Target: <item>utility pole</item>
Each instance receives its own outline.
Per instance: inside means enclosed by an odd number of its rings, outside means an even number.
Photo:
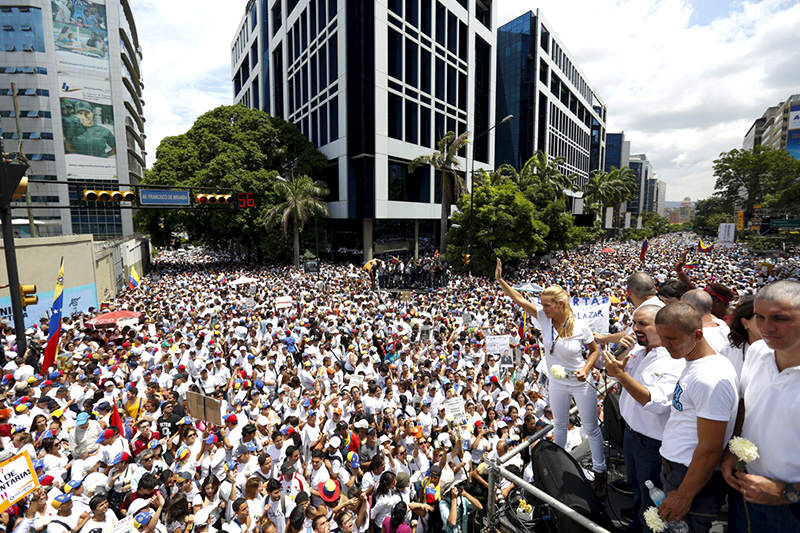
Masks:
[[[11,209],[10,202],[29,167],[28,163],[23,154],[19,153],[14,158],[2,153],[0,157],[0,218],[2,222],[2,231],[4,250],[8,275],[8,285],[12,306],[18,355],[24,355],[26,350],[26,343],[24,319],[22,301],[15,249]]]

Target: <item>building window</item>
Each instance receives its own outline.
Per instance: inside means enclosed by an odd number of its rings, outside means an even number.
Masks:
[[[428,203],[430,200],[430,166],[424,166],[419,168],[413,173],[409,173],[408,168],[409,161],[395,161],[389,160],[387,171],[388,199],[391,201],[402,201]]]
[[[328,143],[328,114],[327,110],[328,108],[327,104],[323,104],[320,109],[319,119],[320,123],[319,125],[320,129],[320,146],[324,145]]]
[[[334,83],[338,77],[338,53],[337,38],[336,33],[330,37],[328,42],[329,64],[329,75],[330,83]]]
[[[420,17],[420,28],[422,32],[426,35],[430,37],[431,35],[431,27],[432,7],[431,0],[421,0]]]
[[[476,19],[488,29],[492,29],[491,13],[492,3],[493,0],[476,0],[475,5],[475,15]]]
[[[0,49],[7,51],[26,51],[45,52],[44,33],[41,9],[32,7],[9,7],[4,10],[2,15],[3,29],[0,33]]]
[[[420,90],[428,94],[431,94],[431,53],[425,49],[421,49],[421,63],[420,67],[421,77],[421,81]]]
[[[406,99],[405,104],[405,141],[416,145],[418,141],[418,107],[416,103]]]
[[[330,128],[330,140],[333,141],[339,138],[338,109],[338,96],[334,96],[329,102]]]
[[[406,23],[416,27],[419,21],[418,18],[418,0],[406,0],[405,7],[405,19]]]
[[[326,45],[324,42],[319,48],[318,54],[319,60],[319,88],[321,92],[328,85],[327,64],[327,50]]]
[[[396,31],[392,29],[388,29],[388,45],[387,49],[388,55],[388,75],[402,81],[403,55],[402,51],[403,43],[402,36]]]
[[[443,60],[437,57],[435,67],[436,70],[435,75],[435,97],[443,101],[445,97],[445,65]]]
[[[273,34],[277,33],[281,27],[282,23],[282,14],[281,10],[282,4],[282,0],[276,0],[275,4],[271,7],[272,25]]]
[[[337,13],[338,8],[337,4],[337,0],[329,0],[328,10],[329,12],[329,20],[331,20],[332,21],[335,17]]]
[[[254,30],[256,27],[258,22],[257,13],[257,3],[254,2],[251,8],[250,16],[251,26],[251,30]]]
[[[275,111],[277,116],[283,117],[284,113],[283,94],[283,66],[281,45],[279,44],[273,53],[274,74],[273,72],[274,85]],[[278,2],[280,5],[280,0]]]
[[[445,46],[446,40],[446,36],[445,32],[446,26],[446,20],[447,16],[445,7],[441,3],[437,2],[436,5],[436,42],[442,46]]]
[[[390,137],[400,140],[403,140],[402,128],[403,130],[403,101],[401,97],[393,93],[388,93],[388,133]]]
[[[448,50],[456,56],[458,52],[457,48],[458,36],[458,21],[456,17],[453,13],[448,13],[448,22],[447,35],[448,33],[447,46]]]
[[[430,108],[424,106],[420,106],[420,145],[428,148],[432,148],[431,137],[431,118],[430,116],[431,112]]]
[[[406,42],[405,53],[406,51],[405,63],[406,71],[405,82],[412,87],[418,87],[418,55],[419,47],[415,42],[408,38],[406,38]]]
[[[388,0],[388,4],[389,10],[393,12],[402,18],[403,16],[403,0]]]

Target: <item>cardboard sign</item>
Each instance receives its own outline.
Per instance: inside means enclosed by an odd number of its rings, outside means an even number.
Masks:
[[[610,314],[610,301],[609,297],[604,296],[602,297],[574,297],[569,301],[577,319],[585,321],[593,332],[608,333]]]
[[[0,463],[0,512],[3,512],[37,488],[40,485],[27,450]]]
[[[510,335],[492,335],[486,337],[486,354],[501,354],[510,349]]]
[[[222,426],[221,401],[214,398],[191,391],[187,391],[186,396],[186,401],[187,409],[192,417],[197,419],[204,420],[218,426]]]
[[[348,386],[351,387],[361,387],[364,381],[364,376],[360,374],[351,374]]]

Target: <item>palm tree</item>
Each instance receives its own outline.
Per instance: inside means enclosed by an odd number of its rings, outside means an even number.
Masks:
[[[551,159],[542,151],[537,151],[532,157],[528,159],[516,177],[516,183],[522,192],[533,186],[538,188],[544,192],[546,197],[558,200],[564,196],[564,191],[575,189],[573,177],[563,174],[559,168],[565,160],[561,157]]]
[[[600,207],[601,216],[605,207],[612,206],[616,206],[629,199],[635,194],[636,189],[635,176],[633,172],[630,168],[626,167],[619,169],[612,167],[609,172],[598,170],[589,179],[584,187],[584,194],[587,204]]]
[[[288,233],[289,222],[293,221],[293,258],[295,266],[300,266],[300,232],[311,216],[316,215],[328,216],[329,214],[327,206],[323,199],[329,192],[327,187],[322,181],[315,181],[307,175],[302,175],[288,180],[279,177],[274,186],[274,192],[284,200],[272,207],[267,214],[267,220],[273,222],[279,218],[284,232]]]
[[[446,252],[446,235],[451,203],[466,190],[465,182],[456,172],[459,168],[459,163],[456,158],[458,153],[469,141],[469,131],[456,136],[453,131],[448,131],[438,143],[436,151],[429,155],[420,156],[411,161],[408,167],[409,173],[414,173],[420,166],[429,165],[442,174],[442,190],[440,240],[440,253],[444,256]]]

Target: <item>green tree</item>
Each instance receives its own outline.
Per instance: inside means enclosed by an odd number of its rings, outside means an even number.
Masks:
[[[519,190],[513,182],[507,180],[497,185],[487,184],[476,186],[474,193],[474,219],[471,219],[469,194],[461,196],[457,202],[458,210],[453,215],[453,223],[448,233],[449,244],[446,257],[449,263],[457,270],[464,270],[468,268],[462,259],[468,251],[469,239],[469,224],[473,224],[474,232],[471,262],[473,272],[488,275],[494,271],[495,258],[499,257],[505,262],[512,264],[538,253],[546,251],[547,245],[545,238],[548,232],[547,226],[535,217],[535,206]]]
[[[456,158],[460,150],[469,142],[469,132],[465,132],[458,136],[452,131],[448,131],[438,143],[436,151],[429,155],[420,156],[411,161],[408,167],[409,173],[413,173],[421,166],[429,165],[441,173],[442,185],[442,197],[440,223],[440,249],[442,254],[446,254],[447,244],[447,231],[451,205],[454,198],[458,198],[466,188],[464,181],[457,173],[460,164]]]
[[[292,222],[293,236],[293,262],[298,267],[300,263],[300,232],[311,216],[317,215],[328,216],[328,209],[323,199],[329,192],[326,185],[320,181],[315,181],[304,174],[287,180],[282,178],[277,181],[274,185],[275,192],[282,201],[269,210],[267,220],[271,222],[279,219],[284,233],[288,233],[289,222]]]
[[[725,222],[727,217],[732,217],[734,209],[734,201],[719,195],[714,195],[709,198],[697,201],[695,205],[695,212],[692,224],[693,230],[700,235],[716,235],[719,222]]]
[[[587,208],[596,210],[602,215],[606,207],[618,206],[623,202],[633,197],[636,191],[635,175],[631,169],[627,167],[620,169],[613,166],[609,172],[598,170],[590,177],[584,187],[584,197]]]
[[[277,261],[290,258],[289,248],[278,227],[265,229],[267,212],[278,200],[273,185],[279,173],[293,167],[297,172],[311,175],[327,166],[327,159],[306,140],[294,125],[260,111],[239,105],[219,107],[200,116],[186,133],[163,139],[156,151],[157,160],[146,173],[141,185],[151,184],[202,188],[234,194],[251,192],[256,200],[256,206],[248,209],[229,208],[185,209],[142,209],[135,216],[137,227],[152,234],[156,245],[168,244],[176,234],[185,232],[194,241],[220,247],[236,245],[255,255]]]
[[[528,199],[534,202],[538,207],[543,208],[552,201],[557,201],[565,198],[565,190],[575,190],[574,177],[563,174],[559,167],[565,163],[563,156],[551,159],[542,151],[537,151],[532,157],[528,159],[516,176],[510,175]]]
[[[753,214],[754,205],[762,203],[770,195],[775,195],[798,178],[798,163],[785,151],[757,145],[752,151],[735,149],[728,152],[721,153],[719,158],[714,161],[715,193],[733,204],[743,204],[745,223],[749,222]]]

